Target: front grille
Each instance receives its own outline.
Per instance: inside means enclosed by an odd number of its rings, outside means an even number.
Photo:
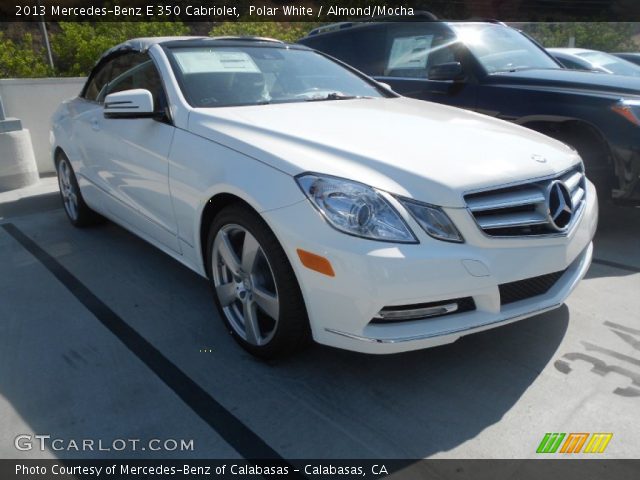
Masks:
[[[575,167],[564,173],[552,178],[464,195],[467,207],[475,219],[478,225],[487,235],[503,237],[556,234],[563,233],[569,230],[580,214],[585,203],[586,181],[582,166]],[[563,228],[559,228],[551,222],[549,213],[550,203],[555,210],[554,202],[549,192],[556,181],[562,182],[569,192],[572,214],[570,222]]]
[[[552,273],[522,280],[499,285],[501,306],[530,298],[547,293],[560,278],[564,274],[564,270]]]
[[[439,318],[446,316],[475,310],[476,306],[472,297],[464,297],[442,301],[426,303],[406,305],[388,307],[384,307],[380,312],[381,316],[377,316],[371,320],[371,323],[396,323],[402,321],[406,321],[425,320]],[[399,312],[406,312],[451,304],[457,304],[457,309],[450,312],[423,318],[408,318],[403,320],[384,318],[384,313]]]

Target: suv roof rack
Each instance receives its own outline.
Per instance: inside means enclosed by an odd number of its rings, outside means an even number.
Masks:
[[[436,21],[440,19],[437,16],[431,12],[424,10],[418,10],[420,11],[415,11],[413,15],[397,16],[390,15],[374,17],[369,18],[369,17],[358,19],[351,21],[339,22],[315,28],[308,33],[307,37],[313,36],[338,30],[349,28],[360,25],[363,23],[372,23],[380,21],[386,21],[391,20],[403,22],[410,21]]]

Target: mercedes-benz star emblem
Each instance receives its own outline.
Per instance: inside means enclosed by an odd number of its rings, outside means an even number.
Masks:
[[[570,193],[566,185],[561,180],[554,180],[549,186],[547,190],[546,201],[548,221],[551,227],[560,232],[565,231],[571,222],[573,215],[573,207]]]

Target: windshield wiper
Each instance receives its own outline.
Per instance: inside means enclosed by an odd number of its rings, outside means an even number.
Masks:
[[[373,97],[361,95],[347,95],[340,93],[336,92],[332,92],[323,97],[320,97],[305,99],[305,101],[309,102],[320,101],[337,100],[341,100],[362,99],[373,98]]]

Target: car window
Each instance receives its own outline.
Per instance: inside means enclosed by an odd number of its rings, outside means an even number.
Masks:
[[[111,69],[109,82],[104,85],[98,96],[98,101],[103,102],[105,97],[109,94],[132,89],[144,89],[149,90],[152,94],[156,110],[161,110],[166,106],[166,102],[164,92],[162,85],[161,78],[153,62],[147,54],[128,54],[118,58]]]
[[[557,69],[561,68],[557,63],[534,43],[521,33],[507,26],[483,23],[460,24],[450,24],[460,40],[483,66],[487,73],[506,72],[530,68]]]
[[[423,24],[418,32],[411,33],[405,29],[399,30],[390,29],[389,40],[390,45],[384,76],[397,77],[426,78],[430,68],[434,66],[457,61],[456,51],[457,47],[456,39],[452,32],[446,30],[429,28],[429,26]]]
[[[111,59],[101,64],[92,74],[84,91],[84,98],[91,101],[97,101],[98,96],[103,88],[109,80],[112,66],[116,59]]]
[[[318,100],[333,100],[348,97],[384,97],[380,89],[347,68],[313,51],[297,49],[265,47],[176,47],[168,49],[170,59],[182,90],[190,104],[196,107],[215,107]]]
[[[630,54],[626,55],[616,55],[623,59],[636,65],[640,65],[640,54]]]
[[[640,68],[632,63],[609,54],[602,52],[592,51],[594,52],[586,52],[577,54],[581,57],[586,59],[596,67],[601,68],[607,71],[615,74],[635,76],[640,76]]]
[[[564,66],[569,69],[584,70],[591,70],[589,65],[581,62],[575,61],[567,57],[563,56],[556,56],[555,58]]]
[[[310,37],[303,43],[326,53],[343,61],[368,75],[383,75],[386,67],[387,36],[387,24],[374,24],[355,28],[339,30],[326,35],[320,35],[316,37]]]

